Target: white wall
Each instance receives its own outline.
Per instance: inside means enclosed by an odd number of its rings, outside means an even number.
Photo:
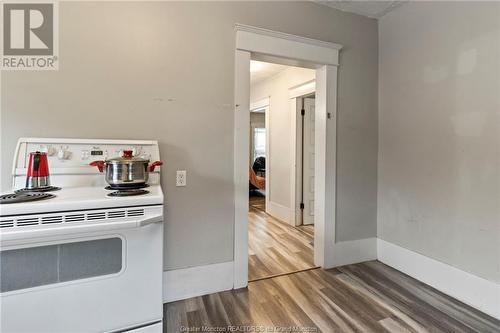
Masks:
[[[378,189],[378,237],[385,240],[492,281],[500,282],[500,49],[500,4],[493,2],[410,2],[384,17],[379,24],[379,166]]]
[[[373,237],[376,233],[377,103],[377,20],[338,11],[312,2],[135,2],[65,1],[60,3],[59,71],[41,72],[3,72],[1,79],[1,161],[3,190],[10,187],[11,160],[19,136],[41,136],[97,138],[158,139],[164,164],[162,178],[166,208],[164,264],[166,270],[233,261],[234,194],[233,190],[234,32],[235,22],[343,44],[339,71],[338,168],[337,182],[340,191],[347,194],[338,198],[337,235],[341,240]],[[175,170],[188,170],[188,186],[181,188],[175,186]]]
[[[251,86],[250,101],[256,102],[265,98],[269,97],[269,133],[269,151],[267,155],[266,167],[269,168],[270,180],[266,184],[267,188],[266,193],[269,197],[270,205],[277,204],[288,209],[289,211],[293,208],[290,199],[292,189],[290,182],[291,172],[290,163],[292,154],[291,143],[292,135],[295,136],[290,126],[292,119],[296,115],[291,113],[290,108],[290,104],[289,89],[293,87],[311,80],[315,80],[315,71],[311,69],[293,67],[289,67],[278,74],[259,82]]]

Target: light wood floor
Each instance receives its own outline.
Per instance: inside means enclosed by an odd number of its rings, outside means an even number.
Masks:
[[[313,226],[309,226],[293,227],[272,217],[265,213],[263,209],[265,205],[258,199],[250,198],[249,219],[249,281],[312,268],[314,267],[312,242],[314,238],[314,231]]]
[[[166,304],[164,308],[164,333],[186,332],[186,326],[193,332],[225,332],[236,331],[234,326],[238,326],[239,332],[289,332],[281,328],[299,328],[295,332],[322,332],[326,333],[341,332],[391,332],[395,333],[412,332],[452,333],[467,332],[500,332],[500,322],[477,311],[460,302],[441,293],[377,261],[373,261],[329,270],[317,269],[249,283],[247,289],[233,290]],[[247,325],[258,327],[245,330]]]

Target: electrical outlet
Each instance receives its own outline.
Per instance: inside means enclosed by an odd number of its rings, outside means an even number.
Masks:
[[[178,187],[182,187],[186,186],[187,182],[186,177],[187,179],[187,174],[186,170],[177,170],[176,175],[176,186]]]

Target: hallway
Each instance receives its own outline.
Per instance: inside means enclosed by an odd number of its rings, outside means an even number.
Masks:
[[[265,206],[261,199],[250,197],[249,218],[249,281],[300,271],[314,267],[313,254],[313,249],[314,229],[312,225],[308,226],[292,227],[266,214],[263,209]]]

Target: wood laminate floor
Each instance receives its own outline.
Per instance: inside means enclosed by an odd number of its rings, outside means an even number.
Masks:
[[[249,283],[248,288],[223,292],[171,303],[164,304],[164,332],[172,333],[181,332],[321,332],[327,333],[343,332],[389,332],[398,333],[417,332],[448,333],[471,332],[500,332],[500,322],[420,282],[377,261],[373,261],[329,270],[316,269]]]
[[[249,272],[249,281],[309,269],[314,267],[312,242],[314,238],[314,231],[313,226],[307,226],[293,227],[270,216],[261,209],[261,203],[257,200],[251,198],[249,212],[249,262],[248,266]]]
[[[264,212],[265,212],[265,196],[261,194],[256,189],[253,196],[252,194],[249,198],[249,208],[252,208],[260,210]]]

